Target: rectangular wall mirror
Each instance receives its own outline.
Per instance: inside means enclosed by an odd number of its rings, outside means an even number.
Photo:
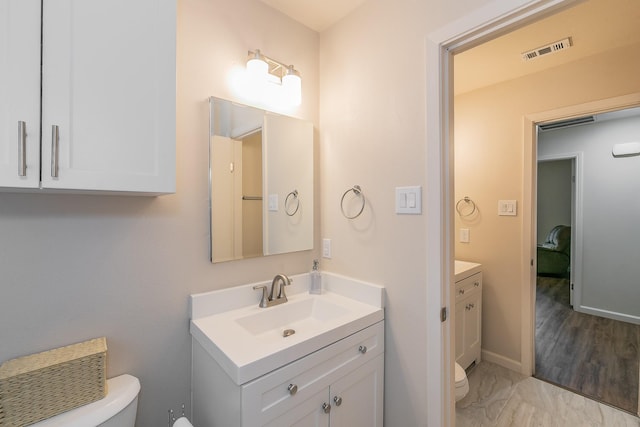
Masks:
[[[313,123],[285,116],[211,96],[210,101],[209,175],[210,185],[210,256],[213,263],[233,260],[313,249]]]

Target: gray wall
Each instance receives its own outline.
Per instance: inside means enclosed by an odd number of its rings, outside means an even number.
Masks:
[[[542,133],[539,138],[538,155],[544,155],[584,151],[583,234],[583,281],[581,306],[627,315],[632,320],[640,321],[640,287],[638,279],[640,272],[640,259],[638,248],[640,237],[638,218],[640,210],[640,157],[613,158],[611,151],[614,144],[640,140],[640,116],[603,121],[571,128]]]
[[[537,242],[542,243],[546,241],[546,238],[550,230],[557,225],[571,225],[571,175],[572,169],[571,160],[566,159],[564,160],[542,161],[538,162],[538,170],[537,183],[538,187],[537,208]]]
[[[178,410],[183,401],[189,408],[191,352],[188,316],[188,298],[190,294],[267,279],[278,273],[296,274],[310,270],[316,250],[212,265],[208,259],[208,96],[234,99],[227,81],[230,66],[242,66],[248,48],[262,48],[265,53],[295,63],[303,74],[303,90],[306,98],[296,115],[317,124],[317,88],[318,34],[255,0],[179,0],[178,5],[177,157],[177,194],[158,197],[137,197],[0,193],[0,361],[100,336],[106,336],[108,347],[108,377],[128,372],[138,377],[142,384],[137,427],[165,427],[169,407]]]

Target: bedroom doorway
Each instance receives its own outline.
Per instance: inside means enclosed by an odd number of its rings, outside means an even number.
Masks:
[[[537,241],[537,267],[535,289],[535,377],[634,414],[638,414],[640,364],[640,326],[632,313],[624,313],[624,304],[615,305],[615,299],[624,297],[611,298],[606,309],[594,305],[594,269],[601,271],[617,261],[611,258],[593,257],[593,247],[583,256],[583,245],[593,244],[595,236],[600,236],[597,244],[609,247],[624,246],[615,232],[616,228],[626,229],[624,215],[619,215],[615,209],[601,212],[597,206],[609,204],[601,198],[600,192],[624,198],[626,193],[625,187],[608,178],[619,171],[620,179],[629,174],[622,170],[632,165],[628,162],[640,163],[640,158],[617,158],[611,155],[611,142],[626,137],[626,126],[640,118],[640,111],[637,108],[594,116],[598,125],[592,124],[563,129],[554,135],[538,130],[537,153],[537,201],[536,205]],[[605,292],[612,294],[613,284],[606,284]],[[624,275],[619,278],[608,276],[612,281],[625,281]],[[608,234],[598,234],[598,228],[605,228]],[[583,277],[589,283],[583,294]],[[607,150],[602,150],[603,141],[607,141]],[[640,274],[640,267],[626,267],[637,270]]]

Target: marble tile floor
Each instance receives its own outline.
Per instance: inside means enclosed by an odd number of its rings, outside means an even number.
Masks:
[[[483,361],[470,371],[468,375],[470,390],[466,397],[456,403],[456,427],[494,426],[503,427],[511,426],[524,427],[640,427],[640,418],[537,379],[525,376],[492,363]]]

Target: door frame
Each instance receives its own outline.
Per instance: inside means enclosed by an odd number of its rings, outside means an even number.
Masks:
[[[538,185],[537,167],[539,163],[566,160],[570,160],[572,169],[571,200],[571,225],[570,260],[570,304],[573,306],[581,301],[582,271],[582,256],[583,246],[582,242],[583,218],[583,166],[584,168],[583,152],[573,152],[569,153],[561,153],[544,156],[537,156],[536,163],[536,176],[535,180],[536,184],[536,202],[534,216],[535,233],[537,237],[538,214],[537,191]],[[535,374],[535,359],[532,368]],[[537,266],[537,250],[535,266]],[[536,138],[536,147],[539,141]]]
[[[522,322],[523,328],[521,336],[522,373],[529,376],[533,375],[535,366],[535,309],[536,273],[535,262],[537,239],[537,199],[537,125],[545,123],[626,109],[640,106],[640,92],[598,100],[528,115],[524,117],[523,127],[524,131],[523,210],[523,261],[531,260],[531,269],[523,269],[522,286]],[[581,294],[576,294],[577,303],[581,303]]]
[[[427,219],[425,274],[427,290],[425,304],[427,315],[426,339],[429,349],[426,362],[427,426],[455,426],[454,369],[454,341],[450,338],[455,326],[452,321],[441,320],[443,312],[450,312],[454,304],[454,294],[450,290],[453,279],[454,250],[453,161],[453,71],[452,56],[544,16],[551,15],[582,0],[493,0],[471,13],[429,34],[426,39],[426,157],[425,161],[426,179],[426,206],[430,206]],[[523,318],[529,322],[523,325],[523,330],[530,331],[532,314],[529,296],[522,295]],[[524,216],[523,227],[530,239],[531,218]],[[530,289],[530,269],[525,268],[530,264],[528,258],[524,266],[527,288]],[[524,358],[531,364],[531,341],[526,344],[529,353],[522,352]]]

